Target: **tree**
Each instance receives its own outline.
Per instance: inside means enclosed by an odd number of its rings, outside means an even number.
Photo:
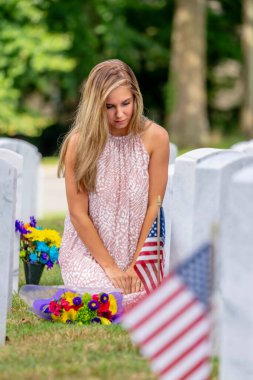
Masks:
[[[19,133],[30,136],[39,135],[43,129],[56,120],[55,106],[58,91],[57,82],[60,74],[69,72],[75,65],[75,61],[65,55],[71,44],[71,40],[66,33],[51,33],[45,21],[46,13],[41,6],[45,1],[39,0],[31,2],[24,0],[0,0],[0,125],[0,134],[15,135]]]
[[[173,23],[171,54],[170,69],[170,80],[168,93],[167,122],[168,129],[170,133],[172,141],[181,146],[193,146],[205,144],[207,140],[209,127],[207,118],[206,81],[205,75],[206,65],[206,5],[205,0],[176,0],[176,4]]]
[[[241,117],[240,124],[241,130],[246,137],[253,138],[253,4],[252,0],[244,0],[243,5],[243,15],[242,38],[243,55],[244,65],[243,70],[244,93],[243,106],[242,104]]]

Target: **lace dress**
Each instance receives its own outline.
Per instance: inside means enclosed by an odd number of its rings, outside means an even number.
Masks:
[[[99,235],[108,251],[114,259],[119,268],[125,270],[129,267],[136,249],[141,229],[147,209],[149,182],[148,168],[149,162],[149,156],[139,135],[130,134],[125,136],[115,136],[109,135],[106,145],[98,161],[96,191],[89,194],[89,215]],[[92,256],[87,248],[80,239],[72,224],[67,212],[60,251],[59,260],[64,285],[70,287],[79,287],[100,288],[104,290],[113,288],[112,283],[102,268]],[[144,295],[143,291],[124,296],[124,305],[128,307],[139,300]]]

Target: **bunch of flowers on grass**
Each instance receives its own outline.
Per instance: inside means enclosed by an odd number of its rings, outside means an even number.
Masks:
[[[44,229],[40,226],[37,226],[37,222],[32,215],[29,223],[25,223],[16,219],[15,224],[15,231],[20,233],[20,258],[25,262],[29,262],[34,264],[39,263],[47,265],[47,269],[51,269],[55,263],[58,263],[59,247],[60,247],[61,239],[60,234],[56,230],[48,229]]]
[[[71,290],[59,289],[52,298],[46,300],[44,299],[35,300],[32,309],[35,314],[45,319],[63,323],[72,323],[81,325],[85,325],[95,323],[106,325],[114,323],[118,323],[123,312],[123,308],[122,303],[123,297],[121,293],[117,292],[90,294],[87,292],[83,294],[79,294]]]

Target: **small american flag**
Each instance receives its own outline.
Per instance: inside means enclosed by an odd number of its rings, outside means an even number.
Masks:
[[[159,282],[159,278],[163,279],[164,273],[164,255],[165,233],[165,221],[163,208],[161,206],[160,211],[160,263],[158,256],[158,244],[157,240],[158,228],[158,216],[155,220],[141,250],[134,266],[134,268],[140,279],[147,293],[148,293],[153,289],[155,289]]]
[[[150,361],[152,370],[163,380],[206,380],[210,378],[210,358],[211,354],[210,335],[210,325],[209,306],[208,302],[211,290],[212,276],[212,250],[210,245],[206,244],[197,251],[164,279],[160,285],[124,315],[122,321],[123,326],[130,332],[132,339],[140,348],[142,354]]]

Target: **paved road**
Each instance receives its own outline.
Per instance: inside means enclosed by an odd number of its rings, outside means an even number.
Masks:
[[[57,165],[41,165],[40,184],[41,188],[40,193],[40,198],[39,202],[40,216],[44,216],[47,214],[54,214],[65,213],[67,209],[67,204],[65,192],[65,188],[64,179],[60,178],[61,179],[57,178]]]

